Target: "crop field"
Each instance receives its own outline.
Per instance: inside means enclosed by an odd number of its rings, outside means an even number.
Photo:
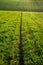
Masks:
[[[33,12],[34,13],[30,12],[32,13],[23,13],[23,17],[22,20],[23,18],[22,29],[22,34],[23,42],[22,40],[23,47],[24,53],[23,51],[24,55],[24,61],[25,65],[43,65],[43,13],[41,11],[40,13],[36,12],[37,13]]]
[[[0,11],[0,65],[43,65],[43,12],[24,12],[10,11]]]
[[[12,64],[17,65],[18,65],[19,59],[18,61],[19,57],[19,53],[18,55],[19,51],[19,47],[18,49],[19,42],[19,38],[20,34],[19,30],[20,26],[19,28],[20,24],[20,16],[19,12],[0,12],[0,65],[14,65]]]

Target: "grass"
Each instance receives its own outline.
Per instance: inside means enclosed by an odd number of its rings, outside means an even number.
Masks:
[[[24,59],[23,57],[24,61],[24,64],[27,65],[43,65],[43,12],[22,12],[22,32],[21,30],[22,34],[22,46],[24,53],[23,51]],[[20,15],[21,17],[21,12],[11,11],[0,11],[0,65],[19,65],[19,50],[21,50],[17,47],[19,47],[20,39],[20,17],[21,19]]]

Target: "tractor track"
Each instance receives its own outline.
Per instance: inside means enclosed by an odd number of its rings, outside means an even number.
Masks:
[[[24,59],[23,49],[22,38],[22,11],[21,13],[20,24],[20,39],[19,50],[19,65],[24,65],[24,62],[23,57]]]

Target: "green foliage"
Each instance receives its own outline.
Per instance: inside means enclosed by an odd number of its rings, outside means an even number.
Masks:
[[[43,65],[43,12],[22,12],[22,41],[23,47],[22,46],[24,53],[23,51],[24,55],[23,53],[24,57],[24,61],[25,65]],[[19,65],[19,50],[21,50],[17,47],[19,47],[20,39],[20,20],[21,16],[20,18],[21,14],[20,15],[21,12],[18,12],[14,11],[16,12],[12,11],[0,11],[0,65]]]
[[[24,56],[24,61],[25,65],[43,65],[43,13],[41,12],[23,12],[23,16],[22,21],[23,19],[22,28],[22,34],[23,42],[22,40],[23,44]]]
[[[18,58],[19,60],[19,47],[18,49],[19,41],[19,33],[20,35],[19,29],[20,25],[20,21],[19,16],[20,18],[20,12],[7,12],[9,11],[5,12],[6,11],[2,12],[4,11],[0,11],[0,17],[1,15],[0,20],[0,65],[18,65],[19,61]]]
[[[20,11],[22,10],[23,11],[43,11],[43,1],[41,0],[42,1],[36,0],[0,0],[0,10],[14,10],[17,11],[15,10]]]

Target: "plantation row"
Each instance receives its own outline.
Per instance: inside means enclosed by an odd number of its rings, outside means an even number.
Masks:
[[[24,64],[27,65],[43,65],[43,13],[39,12],[40,13],[36,12],[22,12],[22,32],[21,30],[22,36],[22,44],[23,48],[22,46],[24,53],[23,51],[23,55],[24,57],[23,56]],[[20,53],[19,55],[20,51],[19,53],[20,49],[19,47],[20,41],[20,25],[21,19],[20,15],[21,17],[21,12],[16,12],[8,11],[10,12],[6,11],[0,11],[0,65],[19,65],[20,60],[19,62],[20,55],[19,57]]]

